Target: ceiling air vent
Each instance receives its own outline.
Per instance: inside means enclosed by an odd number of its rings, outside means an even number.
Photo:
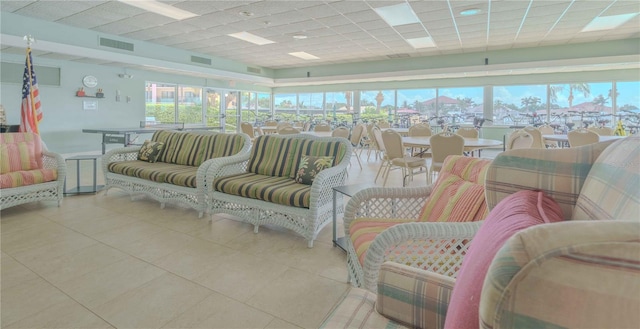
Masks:
[[[388,58],[393,59],[402,58],[406,58],[410,57],[410,55],[405,53],[401,53],[403,54],[395,54],[387,55]]]
[[[100,36],[99,41],[100,46],[108,47],[113,48],[130,51],[134,51],[134,44],[132,43],[124,42],[116,40],[101,37]]]
[[[247,72],[259,74],[261,74],[261,70],[260,68],[248,67],[247,68]]]
[[[191,58],[191,62],[208,65],[210,65],[212,64],[212,60],[211,59],[192,55]]]

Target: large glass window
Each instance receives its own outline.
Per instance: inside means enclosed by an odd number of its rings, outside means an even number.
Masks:
[[[412,120],[417,115],[419,121],[428,121],[429,117],[436,116],[436,110],[435,106],[430,106],[427,104],[431,104],[435,105],[436,91],[435,89],[407,89],[403,90],[397,90],[397,103],[398,108],[397,112],[399,116],[403,113],[411,115]],[[412,122],[412,124],[416,122]]]
[[[483,87],[469,87],[467,88],[444,88],[438,89],[438,96],[435,103],[437,116],[441,117],[448,123],[452,125],[473,122],[473,116],[477,113],[482,113],[483,103]],[[434,124],[433,119],[430,123]]]
[[[521,126],[532,125],[537,125],[546,122],[547,114],[547,85],[519,85],[517,86],[497,86],[493,88],[493,122],[497,124]],[[479,107],[474,114],[477,116],[482,116],[482,107]]]
[[[274,115],[276,120],[283,121],[294,121],[296,115],[297,94],[275,94],[274,97]]]
[[[395,90],[377,90],[373,91],[362,91],[360,94],[360,118],[365,121],[375,120],[378,121],[389,121],[393,122],[395,118],[396,101]]]
[[[336,123],[346,124],[350,124],[352,120],[352,114],[351,108],[347,106],[347,101],[346,92],[327,92],[325,95],[325,106],[327,115],[327,119],[334,121]]]
[[[163,83],[148,82],[145,84],[146,106],[145,115],[147,121],[164,122],[168,122],[172,123],[177,121],[175,93],[176,85]]]
[[[326,119],[323,104],[323,93],[302,93],[298,95],[298,116],[295,118],[296,120],[307,121],[314,119]]]
[[[204,122],[203,118],[202,101],[202,88],[191,86],[178,86],[178,122],[189,124],[200,124]]]

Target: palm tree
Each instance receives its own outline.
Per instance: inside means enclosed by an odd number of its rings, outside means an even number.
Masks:
[[[538,105],[541,103],[541,99],[539,97],[533,96],[528,96],[530,97],[525,97],[521,99],[521,106],[522,104],[524,110],[528,112],[530,111],[533,112],[537,110],[538,109]]]
[[[608,98],[606,98],[601,94],[600,94],[593,99],[592,103],[593,103],[595,108],[597,111],[601,111],[604,107],[607,102],[608,102]]]
[[[574,90],[582,93],[584,97],[589,97],[590,93],[590,85],[587,83],[578,83],[576,84],[569,84],[569,94],[568,99],[569,109],[571,111],[574,98]],[[553,102],[557,102],[557,94],[564,90],[564,85],[555,85],[550,87],[550,100]]]

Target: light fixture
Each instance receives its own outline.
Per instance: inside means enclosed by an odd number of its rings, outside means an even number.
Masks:
[[[299,40],[306,39],[307,37],[307,35],[303,34],[294,34],[293,37],[294,39]]]
[[[304,52],[293,52],[288,54],[302,59],[308,60],[312,60],[319,59],[319,57],[317,57],[308,53]]]
[[[266,39],[244,31],[244,32],[233,33],[227,35],[244,41],[245,41],[253,43],[259,45],[264,45],[268,44],[275,43],[274,41]]]
[[[414,38],[406,39],[406,40],[412,47],[416,49],[423,48],[435,47],[436,46],[432,38],[430,37],[421,37],[419,38]]]
[[[585,32],[614,29],[625,23],[632,18],[638,15],[638,13],[630,13],[628,14],[624,14],[608,16],[600,16],[595,18],[580,31]]]
[[[420,22],[414,11],[408,3],[402,3],[400,4],[376,8],[374,8],[377,14],[391,26],[395,26],[418,23]]]
[[[459,12],[460,16],[471,16],[476,15],[482,13],[482,10],[478,8],[468,8],[470,9],[466,9]]]
[[[194,17],[199,15],[191,12],[174,7],[170,5],[153,0],[117,0],[123,3],[151,12],[168,17],[178,20],[181,20]]]

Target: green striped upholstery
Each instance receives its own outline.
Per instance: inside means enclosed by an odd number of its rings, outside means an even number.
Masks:
[[[157,162],[161,162],[173,164],[196,166],[201,152],[200,148],[204,135],[187,132],[158,131],[152,136],[152,141],[165,142],[165,147],[158,158]]]
[[[181,186],[193,188],[197,187],[196,179],[197,175],[198,167],[186,166],[182,166],[182,168],[172,168],[166,175],[164,181],[171,184]]]
[[[342,160],[345,154],[345,149],[344,145],[336,141],[328,142],[330,141],[320,141],[308,139],[302,139],[298,144],[297,148],[293,157],[293,162],[292,166],[293,170],[291,170],[289,177],[293,179],[296,175],[296,171],[299,165],[301,157],[304,155],[315,156],[332,156],[334,159],[334,165]]]
[[[228,194],[261,200],[278,204],[297,207],[309,208],[311,190],[309,185],[296,183],[295,181],[287,177],[270,176],[251,173],[243,173],[236,175],[219,177],[214,180],[213,185],[214,190]]]
[[[639,236],[640,223],[631,221],[569,221],[540,225],[521,231],[507,241],[492,261],[483,285],[479,312],[481,328],[637,328],[640,321],[640,287],[638,283],[640,244]]]
[[[301,139],[284,137],[272,134],[260,136],[256,138],[253,144],[247,168],[247,172],[268,176],[287,177],[293,178],[291,175],[294,170],[292,166],[298,143]]]
[[[378,282],[376,309],[379,313],[393,320],[411,327],[428,328],[443,328],[455,279],[444,275],[421,270],[408,266],[391,262],[385,262],[381,267]]]
[[[485,183],[486,189],[485,195],[488,207],[492,209],[501,200],[507,196],[523,189],[530,189],[541,190],[558,202],[563,212],[563,219],[571,219],[575,205],[584,182],[593,164],[598,157],[612,142],[602,142],[581,147],[561,149],[517,149],[504,152],[500,154],[494,159],[489,167]]]
[[[180,139],[184,138],[184,134],[179,133],[174,131],[164,130],[159,130],[154,133],[151,140],[157,142],[162,142],[166,145],[163,149],[156,162],[171,163],[171,159],[175,158],[178,151],[177,146],[181,141]]]
[[[58,174],[57,169],[34,169],[36,170],[17,171],[6,173],[0,175],[0,188],[12,188],[37,184],[54,181],[57,180]]]
[[[228,134],[218,133],[220,134],[209,135],[205,135],[202,141],[195,165],[197,166],[201,165],[205,161],[210,159],[236,155],[244,146],[244,140],[240,134]]]
[[[629,137],[617,142],[603,152],[593,165],[579,195],[573,215],[573,220],[610,219],[640,220],[640,137]]]
[[[177,169],[180,169],[184,166],[159,162],[153,163],[149,163],[145,161],[134,160],[132,161],[113,162],[108,164],[108,171],[111,172],[128,176],[140,178],[162,183],[164,183],[166,176]]]

